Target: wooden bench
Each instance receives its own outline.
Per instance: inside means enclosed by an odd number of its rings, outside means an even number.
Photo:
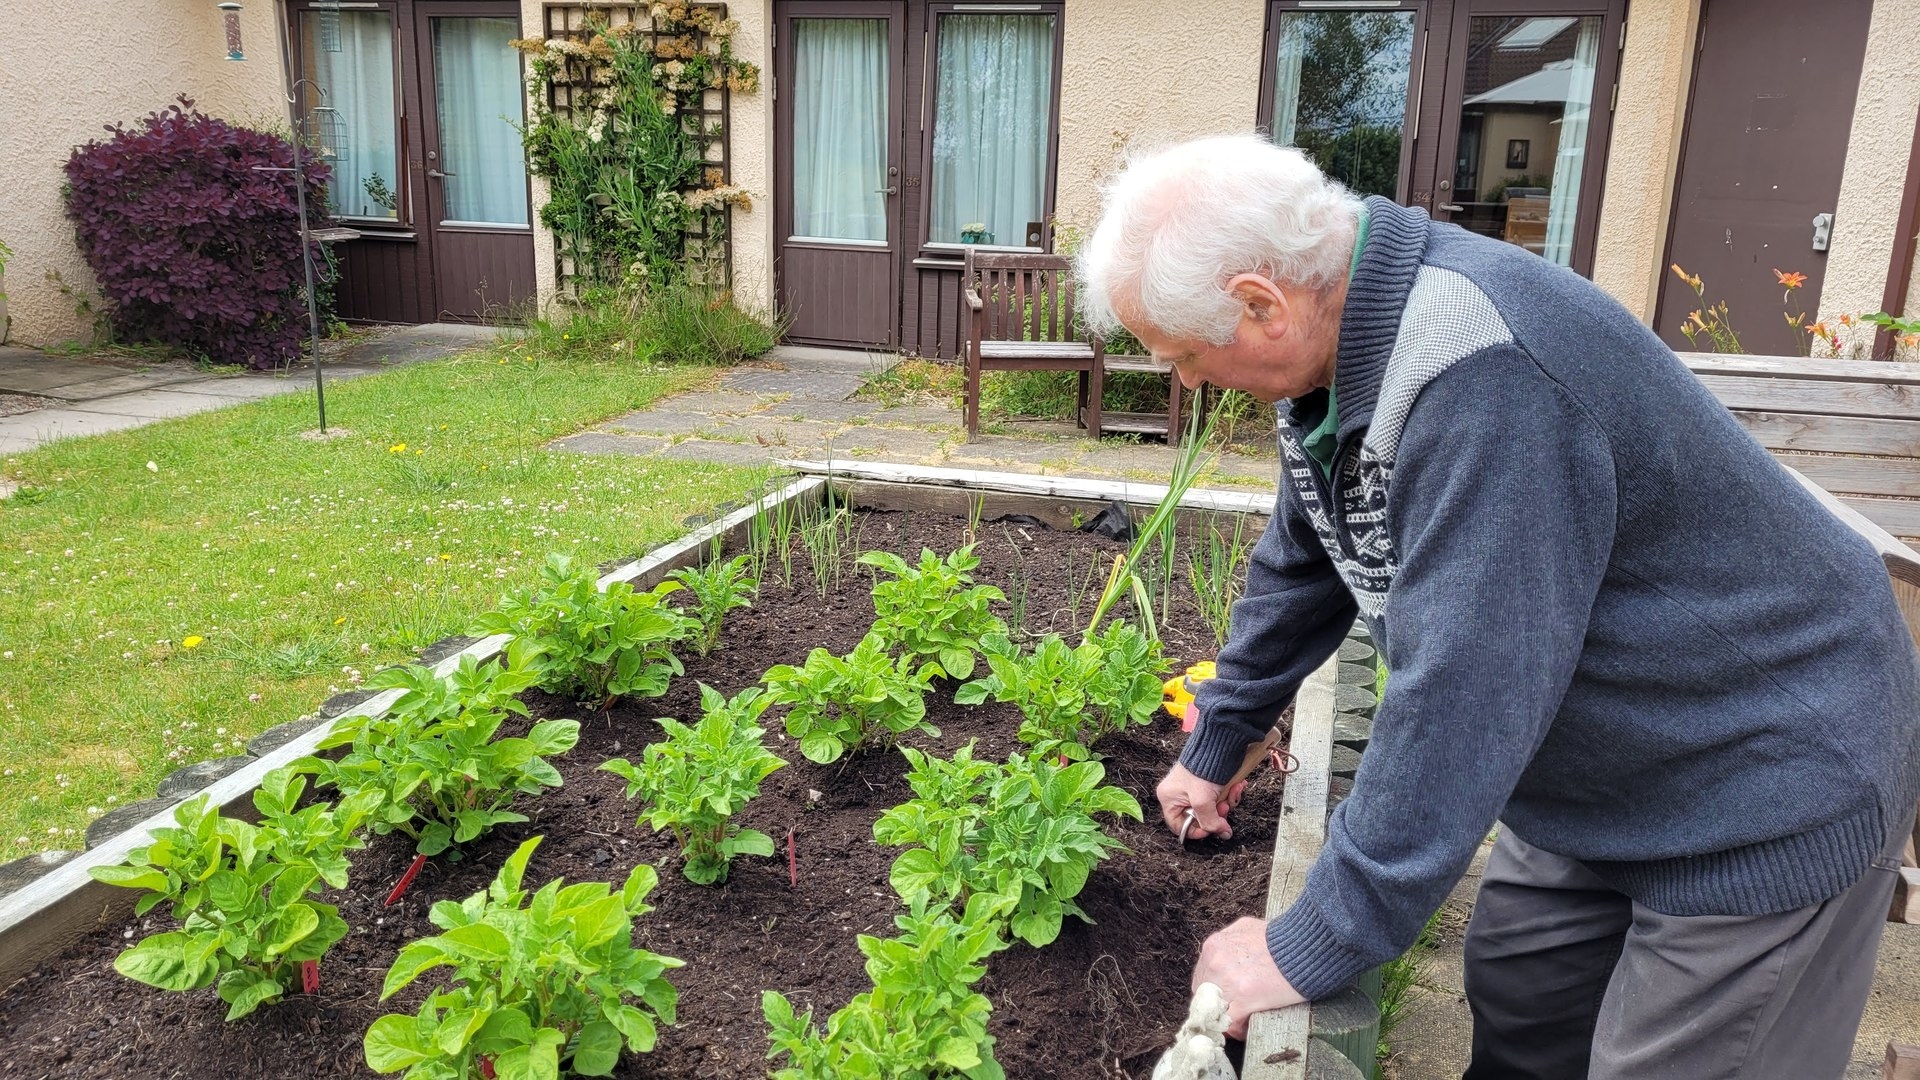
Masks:
[[[960,284],[967,315],[965,417],[969,439],[978,435],[982,375],[988,370],[1033,370],[1078,373],[1078,417],[1091,436],[1098,439],[1102,428],[1103,344],[1097,335],[1078,341],[1074,313],[1077,287],[1069,258],[1047,254],[984,252],[967,250]]]
[[[1701,381],[1775,457],[1895,537],[1920,540],[1920,364],[1778,357],[1729,356],[1688,353],[1680,357]]]

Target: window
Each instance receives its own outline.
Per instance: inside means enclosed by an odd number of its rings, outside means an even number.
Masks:
[[[306,134],[333,174],[328,186],[331,212],[338,217],[399,220],[398,142],[396,124],[394,23],[392,13],[384,10],[301,12],[302,75],[311,85],[303,86]]]
[[[1320,168],[1358,194],[1400,198],[1404,132],[1413,59],[1415,11],[1280,11],[1274,62],[1271,136],[1278,145],[1297,147]]]
[[[888,184],[889,27],[886,19],[834,18],[796,18],[792,20],[793,64],[793,229],[796,237],[885,244],[889,240],[886,193]]]
[[[1058,15],[1034,7],[1036,13],[976,13],[963,7],[938,14],[931,152],[929,242],[936,244],[982,244],[1016,247],[1042,247],[1051,175]]]

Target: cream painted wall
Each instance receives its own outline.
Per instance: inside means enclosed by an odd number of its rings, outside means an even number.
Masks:
[[[1874,7],[1855,109],[1821,300],[1822,315],[1877,311],[1881,307],[1920,96],[1920,57],[1911,46],[1920,35],[1920,0],[1878,0]]]
[[[1065,0],[1055,220],[1085,231],[1096,222],[1100,206],[1100,184],[1119,164],[1128,144],[1143,145],[1201,135],[1252,130],[1255,124],[1267,5],[1246,0],[1197,0],[1177,4],[1154,0]]]
[[[1486,202],[1485,193],[1502,182],[1515,181],[1527,177],[1546,181],[1539,186],[1551,186],[1560,128],[1550,122],[1556,116],[1540,110],[1510,110],[1488,109],[1483,130],[1477,198]],[[1524,168],[1510,169],[1506,167],[1508,142],[1514,139],[1528,140],[1528,165]]]
[[[39,0],[0,0],[0,143],[0,235],[14,250],[4,281],[13,344],[49,346],[90,336],[91,326],[46,275],[53,271],[80,294],[97,300],[92,276],[75,245],[62,200],[63,166],[75,146],[104,135],[104,124],[134,121],[169,104],[178,93],[187,93],[203,112],[252,125],[286,128],[273,2],[246,0],[241,16],[245,62],[227,62],[223,26],[212,0],[122,0],[61,5],[55,18]]]
[[[740,305],[761,312],[772,312],[772,224],[773,220],[771,56],[768,47],[772,31],[771,0],[727,0],[728,15],[742,25],[733,42],[734,56],[761,66],[762,90],[752,95],[732,94],[730,105],[731,183],[748,191],[753,201],[752,210],[732,209],[734,293]],[[539,214],[549,198],[545,180],[532,179],[536,275],[539,303],[543,309],[554,301],[558,289],[552,232],[539,223]],[[532,38],[544,34],[546,0],[521,0],[522,34]],[[534,98],[530,87],[528,97],[530,114]]]
[[[1699,0],[1633,0],[1629,16],[1606,172],[1592,279],[1645,322],[1652,320],[1663,264],[1673,188],[1691,78]]]

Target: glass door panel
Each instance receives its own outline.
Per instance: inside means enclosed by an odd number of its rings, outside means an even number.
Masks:
[[[937,21],[929,240],[930,244],[986,244],[1007,247],[1030,247],[1044,231],[1053,106],[1055,15],[942,13]]]
[[[1524,247],[1561,265],[1571,265],[1583,185],[1596,115],[1595,91],[1603,18],[1599,15],[1505,15],[1472,17],[1469,21],[1456,146],[1448,172],[1452,189],[1446,209],[1456,225]]]
[[[395,89],[395,39],[393,15],[386,11],[301,11],[302,77],[308,81],[303,126],[319,157],[333,170],[328,186],[330,209],[339,217],[397,220],[401,182],[398,172],[397,111]]]
[[[791,20],[793,53],[793,239],[889,244],[888,200],[889,176],[889,20],[882,18],[798,18]]]
[[[441,224],[529,226],[526,165],[517,126],[523,118],[520,58],[509,42],[518,36],[517,18],[437,17],[432,19],[432,45],[441,178],[443,185]]]
[[[1359,194],[1404,200],[1403,166],[1409,90],[1414,66],[1415,11],[1281,10],[1275,40],[1271,134],[1277,144],[1298,147],[1324,171]]]

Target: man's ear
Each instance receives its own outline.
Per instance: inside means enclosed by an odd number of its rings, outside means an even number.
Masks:
[[[1270,337],[1284,334],[1291,321],[1289,297],[1280,287],[1260,274],[1244,273],[1233,277],[1228,283],[1229,294],[1242,305],[1244,317],[1261,326]]]

